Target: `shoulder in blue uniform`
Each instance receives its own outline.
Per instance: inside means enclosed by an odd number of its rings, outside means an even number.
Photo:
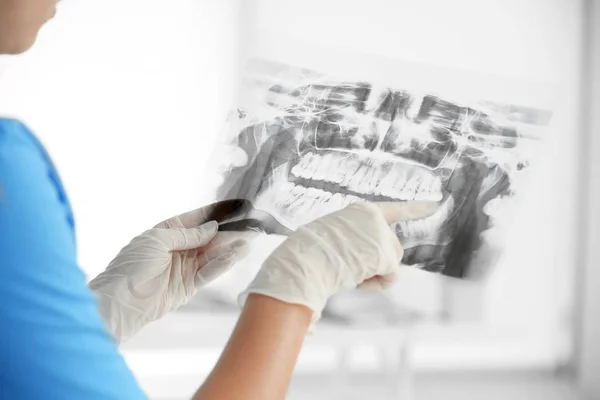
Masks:
[[[141,399],[145,398],[106,330],[96,308],[95,298],[87,288],[84,276],[77,265],[71,208],[57,173],[42,146],[24,124],[14,120],[0,119],[0,372],[0,398],[115,399]]]

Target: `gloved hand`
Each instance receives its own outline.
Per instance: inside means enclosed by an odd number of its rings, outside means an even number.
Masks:
[[[311,330],[319,317],[330,296],[341,290],[362,286],[374,288],[384,288],[393,283],[398,272],[403,254],[403,250],[396,236],[389,225],[394,222],[428,217],[437,210],[439,204],[432,202],[411,202],[407,203],[354,203],[345,208],[325,216],[299,228],[266,259],[256,277],[239,297],[241,307],[250,293],[261,294],[286,302],[306,306],[313,311]]]
[[[101,274],[89,283],[89,288],[97,294],[99,311],[111,333],[118,343],[127,340],[148,323],[158,319],[185,304],[196,294],[197,290],[228,271],[247,250],[247,238],[245,233],[217,236],[218,223],[214,220],[225,220],[239,213],[243,213],[248,205],[245,201],[236,200],[217,203],[177,216],[165,221],[136,237],[124,248]]]

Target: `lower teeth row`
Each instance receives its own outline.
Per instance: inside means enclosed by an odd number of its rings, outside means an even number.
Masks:
[[[442,200],[441,184],[435,179],[429,184],[423,185],[419,179],[411,178],[404,184],[402,190],[395,187],[397,179],[393,176],[389,179],[385,177],[383,179],[374,181],[375,177],[368,177],[364,174],[344,177],[338,176],[332,176],[332,180],[328,180],[325,176],[310,176],[302,172],[297,164],[291,172],[296,178],[318,180],[339,185],[355,192],[367,195],[372,194],[378,196],[380,195],[401,200],[417,200],[438,201]],[[392,171],[389,175],[393,175]]]
[[[282,192],[291,194],[282,199],[280,196],[275,204],[277,209],[284,210],[285,214],[302,224],[307,223],[322,216],[343,208],[353,203],[368,201],[358,197],[350,195],[334,194],[315,188],[306,188],[299,185],[288,184]],[[414,236],[425,235],[437,228],[440,222],[441,216],[436,215],[425,220],[405,222],[400,222],[400,228],[402,232],[408,236]]]

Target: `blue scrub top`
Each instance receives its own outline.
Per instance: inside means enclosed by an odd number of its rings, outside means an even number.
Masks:
[[[87,287],[84,276],[77,264],[73,217],[68,200],[57,173],[42,146],[24,125],[14,120],[0,119],[0,399],[123,399],[132,400],[145,398],[107,331],[97,310],[95,297]]]

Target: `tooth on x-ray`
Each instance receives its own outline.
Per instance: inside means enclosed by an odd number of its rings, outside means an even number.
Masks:
[[[402,221],[391,225],[405,249],[403,263],[454,277],[466,276],[480,246],[481,233],[492,228],[493,213],[502,208],[503,200],[514,194],[514,175],[531,162],[519,149],[537,140],[536,133],[548,123],[548,112],[537,108],[498,103],[485,98],[467,103],[457,102],[436,93],[414,93],[407,89],[379,82],[337,80],[318,72],[265,60],[257,60],[249,63],[243,86],[246,95],[232,115],[239,118],[235,141],[249,156],[249,163],[242,167],[231,167],[217,195],[218,199],[247,198],[292,230],[321,216],[358,201],[401,201],[424,200],[441,202],[441,206],[434,216],[418,221]],[[485,206],[493,200],[494,207]]]

